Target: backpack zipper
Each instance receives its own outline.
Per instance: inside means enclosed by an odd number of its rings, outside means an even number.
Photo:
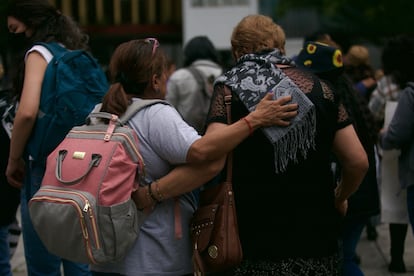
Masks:
[[[101,248],[97,227],[96,219],[94,215],[94,211],[89,202],[88,198],[81,193],[79,193],[72,191],[65,191],[56,189],[44,188],[43,187],[42,191],[55,192],[65,194],[72,194],[79,197],[83,200],[84,204],[82,211],[89,215],[89,216],[91,223],[92,230],[96,248],[99,249]]]
[[[83,194],[74,192],[57,190],[53,189],[45,188],[47,189],[42,189],[42,191],[59,193],[64,194],[72,194],[77,196],[81,198],[84,203],[83,207],[81,208],[76,200],[71,199],[59,198],[51,196],[43,195],[36,196],[31,199],[33,201],[39,201],[46,200],[50,202],[59,202],[68,203],[74,206],[77,211],[79,218],[80,223],[82,230],[82,234],[84,238],[86,245],[87,252],[90,260],[96,264],[95,258],[93,256],[91,247],[91,242],[89,238],[89,233],[88,228],[86,224],[84,213],[88,214],[91,224],[94,239],[96,248],[99,249],[101,248],[100,242],[98,237],[98,233],[96,225],[96,220],[93,212],[93,208],[91,208],[89,201]]]

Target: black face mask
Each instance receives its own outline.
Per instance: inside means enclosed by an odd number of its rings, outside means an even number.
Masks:
[[[30,42],[29,38],[27,38],[24,32],[20,33],[16,33],[18,34],[13,33],[9,33],[8,40],[9,44],[8,42],[9,49],[13,52],[18,52],[26,50],[30,44],[28,43]]]

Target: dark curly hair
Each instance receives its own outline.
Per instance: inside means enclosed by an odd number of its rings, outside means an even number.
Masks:
[[[383,49],[382,55],[381,57],[383,69],[386,75],[391,75],[396,83],[402,88],[406,87],[407,82],[414,81],[414,72],[413,68],[414,60],[414,34],[400,34],[400,35],[390,38],[386,43]]]
[[[14,0],[9,2],[6,11],[6,16],[12,16],[26,25],[33,32],[29,39],[32,43],[37,42],[45,42],[56,41],[64,44],[67,49],[88,49],[88,44],[89,36],[82,31],[74,20],[68,16],[64,15],[46,0]]]
[[[14,60],[13,62],[14,66],[10,69],[10,74],[12,82],[12,92],[19,99],[22,91],[23,85],[25,66],[24,58],[26,50],[32,45],[37,42],[49,42],[53,41],[62,43],[67,49],[80,49],[89,50],[88,43],[89,37],[79,27],[73,19],[63,14],[46,0],[11,0],[8,3],[5,13],[6,16],[12,16],[26,25],[26,27],[32,31],[31,35],[23,41],[18,41],[23,45],[12,45],[15,49],[11,50],[16,51],[13,56]]]

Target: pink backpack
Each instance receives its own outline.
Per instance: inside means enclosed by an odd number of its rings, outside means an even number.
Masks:
[[[161,100],[139,100],[133,102],[126,112],[120,119],[115,115],[102,112],[91,113],[85,125],[72,128],[65,138],[48,157],[45,174],[40,188],[29,202],[29,211],[34,227],[45,246],[52,253],[69,260],[77,262],[94,264],[110,262],[122,259],[138,237],[139,227],[143,222],[144,214],[137,210],[135,203],[131,200],[131,193],[139,187],[138,182],[145,172],[144,163],[138,149],[138,137],[133,129],[125,125],[129,118],[146,106],[162,102]],[[100,119],[109,119],[109,124]]]

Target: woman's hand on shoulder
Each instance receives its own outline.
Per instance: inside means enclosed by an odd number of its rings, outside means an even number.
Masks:
[[[257,124],[262,127],[277,125],[280,126],[290,126],[290,120],[295,117],[298,113],[298,103],[290,103],[291,99],[291,96],[285,96],[275,100],[273,98],[273,93],[268,93],[258,104],[255,110],[248,115],[248,119],[254,124]]]

